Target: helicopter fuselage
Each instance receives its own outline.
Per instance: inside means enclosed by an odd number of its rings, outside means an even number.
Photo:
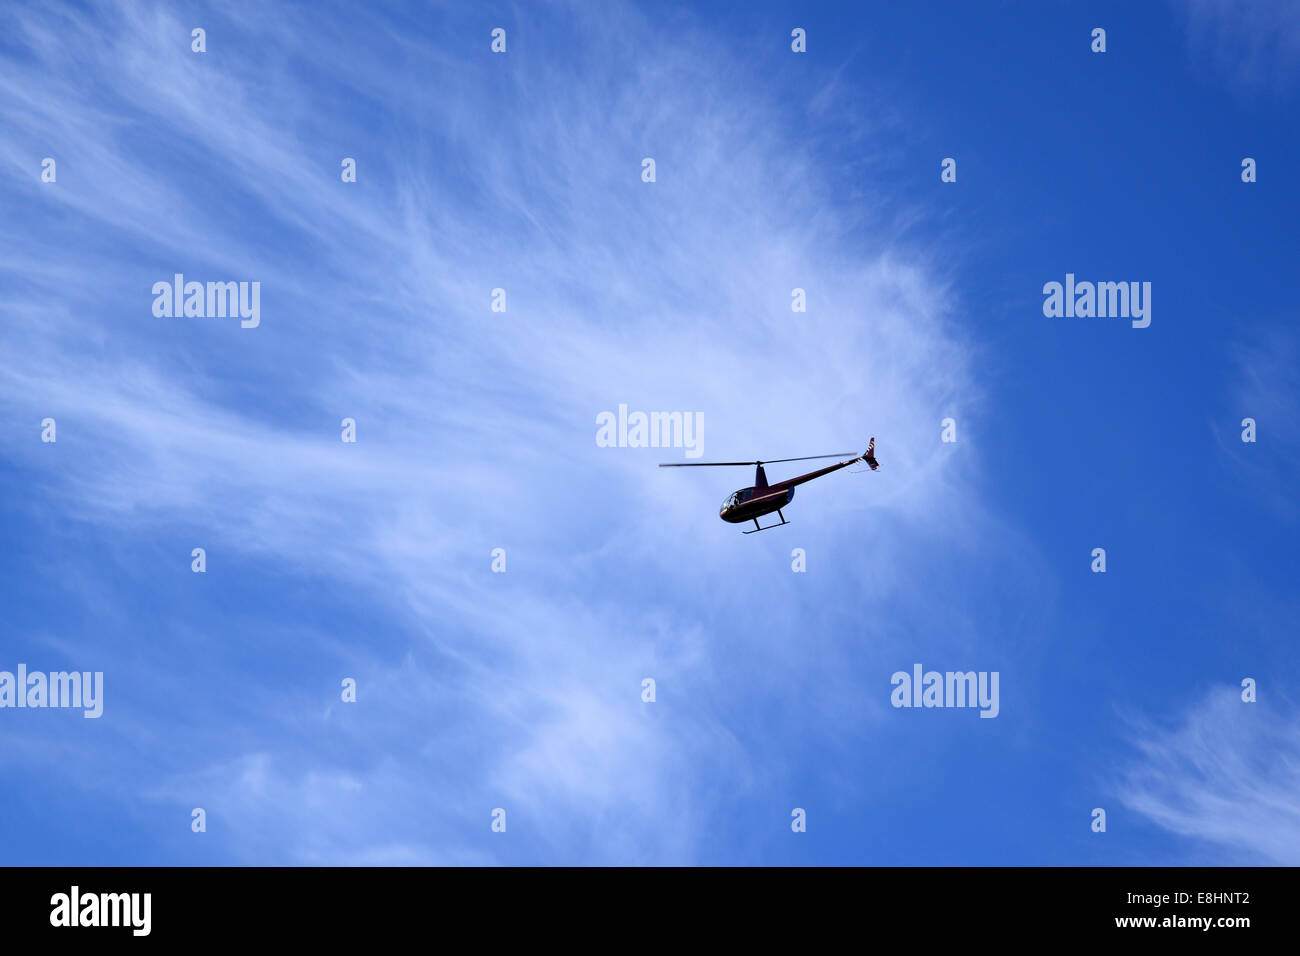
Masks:
[[[732,523],[743,523],[774,512],[788,504],[794,498],[794,487],[750,487],[736,491],[724,504],[719,515],[722,520]]]

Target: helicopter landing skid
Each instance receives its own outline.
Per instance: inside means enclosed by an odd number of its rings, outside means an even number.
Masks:
[[[746,531],[742,531],[742,534],[750,534],[765,530],[770,530],[774,528],[786,525],[792,523],[785,519],[780,509],[777,512],[781,519],[780,523],[763,527],[759,525],[757,518],[752,519],[756,526],[754,530]]]

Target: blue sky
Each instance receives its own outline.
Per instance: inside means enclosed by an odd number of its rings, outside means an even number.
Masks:
[[[0,16],[0,163],[6,260],[0,272],[0,463],[4,669],[103,671],[105,712],[0,708],[0,860],[23,864],[1260,864],[1300,862],[1297,612],[1296,129],[1300,20],[1286,3],[1156,4],[774,4],[8,5]],[[833,475],[800,488],[786,528],[750,537],[716,519],[718,501],[752,479],[746,470],[658,470],[681,450],[597,446],[596,415],[619,407],[701,414],[704,460],[790,457],[878,444],[881,472]],[[924,668],[1000,673],[1000,713],[891,707],[891,674]],[[259,281],[262,321],[154,316],[151,285],[178,272],[195,281]],[[1152,283],[1152,321],[1044,317],[1042,286],[1065,278]],[[1107,29],[1107,52],[1090,52],[1092,28]],[[1257,419],[1258,442],[1241,442],[1242,418]],[[957,182],[939,181],[944,157],[957,159]],[[1241,182],[1242,158],[1257,160],[1258,182]],[[207,572],[191,573],[192,548],[206,549]]]

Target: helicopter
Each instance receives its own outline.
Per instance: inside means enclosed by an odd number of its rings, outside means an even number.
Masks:
[[[712,462],[662,463],[659,467],[689,467],[756,466],[755,485],[734,492],[722,504],[718,517],[729,523],[755,522],[755,529],[741,532],[746,535],[789,524],[781,510],[794,498],[794,487],[861,461],[868,465],[873,472],[880,467],[874,454],[875,440],[873,435],[864,454],[806,474],[772,484],[768,483],[763,464],[830,458],[842,458],[853,453],[834,454],[749,462]],[[781,522],[762,527],[757,518],[776,511]]]

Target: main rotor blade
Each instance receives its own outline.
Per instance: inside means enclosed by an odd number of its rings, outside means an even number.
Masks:
[[[764,464],[824,458],[834,458],[857,457],[853,452],[813,456],[806,456],[794,458],[740,462],[700,462],[666,463],[660,464],[659,467],[687,467],[710,466],[752,466]]]
[[[711,466],[753,466],[758,463],[751,460],[747,462],[695,462],[673,463],[661,463],[658,467],[688,467]]]

